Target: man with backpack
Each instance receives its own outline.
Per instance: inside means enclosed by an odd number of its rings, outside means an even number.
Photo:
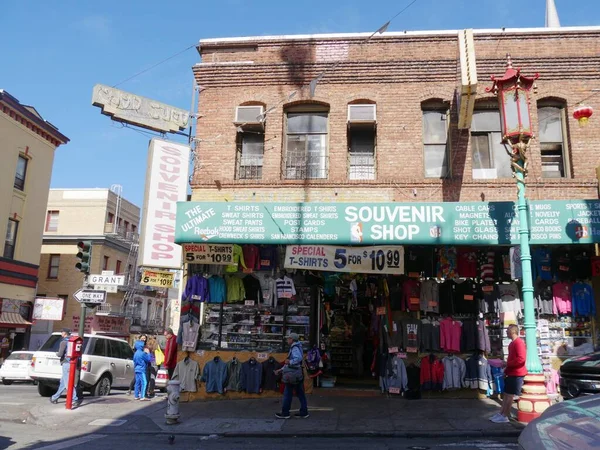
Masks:
[[[295,391],[300,403],[300,410],[295,416],[301,418],[308,418],[309,416],[306,397],[304,389],[303,360],[303,352],[302,345],[299,341],[299,336],[295,333],[291,333],[287,339],[288,344],[290,348],[284,367],[278,371],[282,373],[282,380],[285,385],[282,409],[282,413],[276,413],[276,417],[282,419],[290,419],[290,409],[294,392]]]

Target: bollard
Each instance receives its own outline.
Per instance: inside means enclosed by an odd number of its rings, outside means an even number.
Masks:
[[[170,425],[178,423],[180,417],[179,410],[180,388],[180,381],[178,380],[168,381],[167,390],[168,395],[167,402],[167,411],[165,414],[166,424]]]

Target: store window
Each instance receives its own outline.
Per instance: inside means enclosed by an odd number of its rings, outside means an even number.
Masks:
[[[60,255],[56,254],[51,254],[49,259],[48,274],[48,279],[58,279],[60,260]]]
[[[45,231],[48,232],[54,232],[58,231],[59,213],[59,211],[48,211],[47,214]]]
[[[567,134],[566,127],[566,122],[565,103],[558,100],[545,99],[538,102],[538,114],[539,138],[541,154],[542,170],[542,177],[547,178],[559,178],[568,177],[568,148],[566,138]]]
[[[448,120],[449,116],[447,103],[435,101],[431,101],[422,103],[423,125],[424,163],[425,178],[443,178],[449,175],[448,134]]]
[[[3,254],[3,258],[14,259],[18,230],[19,222],[13,219],[9,219],[6,233],[4,250]]]
[[[472,169],[472,174],[474,179],[489,179],[508,178],[512,177],[512,173],[509,156],[502,141],[500,114],[497,108],[477,110],[474,112],[471,129]]]
[[[286,118],[285,161],[285,179],[327,179],[328,175],[328,111],[321,106],[320,110],[308,111],[303,111],[296,108],[287,111]]]
[[[236,179],[261,179],[263,170],[264,142],[264,133],[257,131],[246,131],[238,133],[237,141],[237,170]]]
[[[103,256],[103,269],[101,270],[108,270],[109,264],[109,257],[107,256]]]
[[[28,158],[22,155],[19,155],[17,163],[17,167],[15,175],[14,184],[14,188],[23,191],[25,190],[25,183],[28,164]]]

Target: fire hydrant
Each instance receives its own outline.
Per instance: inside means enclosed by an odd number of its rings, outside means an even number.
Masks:
[[[177,424],[179,420],[180,416],[179,411],[180,387],[180,381],[178,380],[168,381],[167,389],[168,397],[167,411],[165,414],[166,424]]]

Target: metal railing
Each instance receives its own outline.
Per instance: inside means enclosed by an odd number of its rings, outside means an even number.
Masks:
[[[313,179],[328,179],[329,158],[325,155],[297,154],[291,153],[286,156],[283,166],[283,177],[286,179],[298,180]]]
[[[351,180],[374,180],[376,177],[375,156],[371,153],[349,153],[348,162],[349,160],[349,167],[348,178]]]

